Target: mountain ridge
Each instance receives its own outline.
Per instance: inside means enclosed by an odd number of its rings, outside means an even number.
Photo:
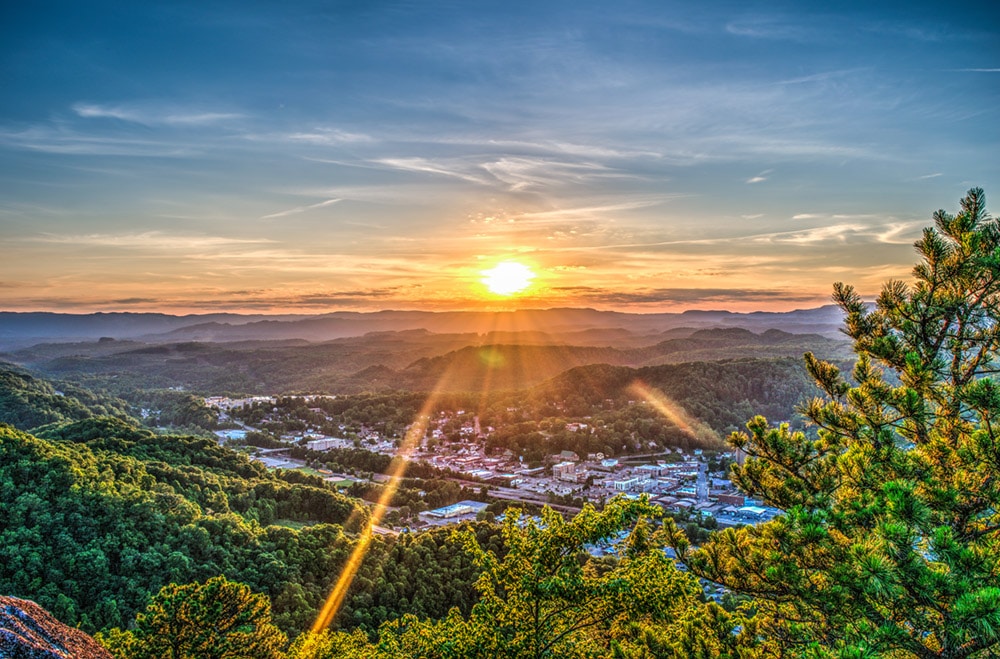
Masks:
[[[359,336],[372,332],[418,330],[439,333],[544,332],[551,335],[590,330],[621,330],[635,334],[657,334],[679,328],[736,327],[761,331],[773,328],[800,333],[809,332],[831,337],[838,333],[843,317],[837,306],[827,306],[781,312],[739,312],[690,310],[683,312],[639,313],[566,308],[501,311],[448,311],[442,312],[386,310],[374,312],[336,312],[312,315],[277,315],[225,313],[174,315],[160,313],[108,312],[73,314],[50,312],[0,312],[0,349],[15,349],[46,341],[67,341],[106,338],[160,342],[191,340],[226,342],[250,340],[300,339],[320,341]]]

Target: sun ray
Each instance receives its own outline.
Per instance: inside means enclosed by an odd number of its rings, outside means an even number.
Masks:
[[[389,478],[373,509],[366,528],[360,533],[356,544],[311,628],[311,633],[316,634],[321,632],[330,625],[342,606],[352,582],[363,561],[374,535],[374,530],[380,523],[387,511],[390,503],[404,475],[410,459],[420,445],[428,427],[430,418],[452,374],[452,369],[448,369],[442,376],[425,401],[414,422],[407,431],[396,456],[390,465]]]
[[[425,436],[432,415],[452,379],[457,362],[454,362],[442,375],[428,396],[402,441],[399,451],[389,470],[389,478],[372,511],[366,527],[359,535],[357,542],[327,598],[311,629],[311,633],[319,633],[331,624],[345,601],[351,584],[363,561],[374,536],[374,528],[380,524],[405,473],[409,461]],[[628,387],[629,391],[650,403],[657,411],[683,431],[694,438],[713,443],[721,441],[716,433],[708,426],[687,414],[680,406],[643,382],[636,380]],[[480,396],[480,410],[484,410],[494,387],[496,372],[504,366],[488,358]],[[568,345],[556,345],[552,354],[541,367],[548,370],[557,365],[571,367],[578,365]],[[505,331],[521,331],[546,330],[527,316],[523,318],[506,318]],[[590,374],[585,371],[580,374],[587,384],[593,385]],[[493,324],[494,329],[499,329],[498,317]],[[490,349],[492,345],[483,345],[482,349]]]
[[[628,390],[643,399],[665,418],[691,437],[702,441],[723,445],[723,441],[713,429],[703,422],[691,416],[677,403],[658,390],[654,389],[640,380],[635,380],[629,385]]]

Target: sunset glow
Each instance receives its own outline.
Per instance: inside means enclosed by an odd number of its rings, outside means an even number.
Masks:
[[[130,3],[128,11],[102,0],[82,11],[71,2],[64,13],[22,3],[5,19],[0,58],[9,67],[0,117],[0,234],[5,245],[0,300],[5,311],[305,314],[379,310],[469,311],[508,301],[523,306],[654,313],[712,309],[784,311],[828,304],[830,281],[848,280],[869,296],[885,278],[905,278],[927,213],[976,184],[992,192],[1000,178],[994,147],[998,138],[995,34],[978,16],[929,2],[828,8],[798,2],[778,7],[643,1],[614,9],[602,3],[445,4],[431,12],[421,3],[361,3],[356,10],[321,2],[314,13],[269,4],[223,1],[203,20],[197,6]],[[961,98],[968,114],[942,99]]]
[[[482,272],[483,277],[481,281],[491,293],[501,296],[510,296],[525,291],[530,285],[535,276],[534,272],[528,267],[521,263],[512,261],[503,261],[491,269]]]

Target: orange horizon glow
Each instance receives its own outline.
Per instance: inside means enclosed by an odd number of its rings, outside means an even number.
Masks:
[[[0,311],[70,313],[127,313],[305,315],[339,312],[374,312],[388,310],[444,311],[477,311],[518,308],[581,308],[638,313],[676,313],[692,310],[762,311],[777,312],[818,307],[830,303],[831,282],[841,280],[854,285],[862,295],[875,296],[886,278],[908,279],[904,268],[889,265],[847,272],[823,270],[764,278],[757,269],[753,278],[731,266],[712,266],[712,258],[674,255],[660,259],[631,259],[621,255],[550,252],[528,245],[497,254],[484,253],[460,238],[440,240],[429,254],[379,262],[366,259],[331,262],[313,255],[296,269],[283,270],[270,253],[255,253],[252,260],[207,253],[197,258],[163,260],[143,253],[134,256],[156,271],[78,273],[58,279],[58,286],[48,280],[33,282],[27,273],[18,277],[16,253],[0,286],[5,295]],[[22,263],[21,268],[38,267],[38,255]],[[53,255],[59,262],[70,261],[70,254]],[[121,256],[109,253],[108,263],[118,263]]]
[[[107,314],[162,314],[180,316],[206,316],[216,314],[229,314],[243,316],[320,316],[337,313],[375,314],[385,312],[474,313],[499,313],[517,311],[540,311],[574,309],[592,309],[598,311],[645,315],[669,313],[728,311],[734,313],[749,313],[758,312],[777,313],[813,309],[831,305],[830,295],[823,293],[808,301],[786,304],[729,303],[692,305],[661,303],[627,304],[601,304],[590,301],[561,298],[546,299],[518,297],[467,300],[454,303],[396,300],[385,305],[313,306],[247,306],[238,304],[212,305],[193,303],[167,303],[155,305],[125,306],[111,304],[82,302],[71,307],[60,305],[19,303],[13,302],[0,306],[0,313],[44,313],[74,315]],[[864,300],[875,300],[876,294],[863,295]]]

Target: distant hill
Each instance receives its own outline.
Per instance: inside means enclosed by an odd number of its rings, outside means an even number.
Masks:
[[[311,391],[343,393],[397,389],[415,391],[474,391],[529,388],[575,367],[596,364],[640,367],[679,362],[716,361],[724,359],[790,357],[798,359],[809,350],[825,359],[850,360],[849,343],[813,334],[793,334],[773,329],[760,334],[740,328],[686,329],[680,336],[637,347],[522,343],[488,344],[477,334],[436,334],[425,331],[381,332],[320,343],[294,341],[211,343],[189,342],[149,344],[129,341],[107,341],[67,344],[43,344],[7,354],[10,360],[54,377],[95,384],[124,396],[129,390],[177,387],[204,393],[285,393]],[[533,333],[534,340],[545,338]]]
[[[825,359],[846,360],[850,358],[849,343],[814,335],[796,335],[774,330],[759,334],[738,328],[698,330],[686,338],[673,339],[643,348],[621,349],[605,347],[554,345],[491,345],[469,346],[440,356],[418,360],[399,372],[396,381],[397,387],[415,390],[473,391],[528,388],[576,367],[597,364],[638,367],[681,362],[707,362],[745,358],[793,358],[800,362],[805,351],[811,351]]]
[[[731,359],[707,362],[685,362],[638,368],[592,365],[575,368],[537,386],[532,391],[534,397],[559,400],[577,397],[592,406],[607,400],[644,400],[635,385],[643,385],[656,391],[656,395],[679,406],[689,415],[707,424],[717,432],[741,428],[753,416],[761,414],[773,421],[787,421],[792,418],[798,405],[819,394],[801,359],[781,358],[777,359]]]
[[[647,344],[653,336],[679,328],[739,327],[760,333],[773,328],[795,333],[813,333],[835,337],[842,322],[842,314],[836,306],[785,312],[736,313],[725,311],[695,311],[645,314],[579,309],[520,310],[507,312],[425,312],[421,311],[339,312],[314,316],[215,314],[177,316],[153,313],[111,313],[77,314],[0,312],[0,349],[12,350],[47,341],[76,341],[109,338],[171,343],[184,341],[215,342],[298,339],[320,341],[359,336],[372,332],[393,332],[421,329],[438,334],[467,333],[490,336],[489,341],[506,343],[521,342],[515,333],[528,342],[626,346],[635,344],[636,336]]]
[[[245,316],[237,314],[221,314],[177,316],[157,313],[108,313],[74,314],[42,312],[0,312],[0,347],[20,347],[46,340],[70,341],[106,337],[122,339],[167,332],[198,323],[215,322],[237,324],[262,319],[266,316]],[[292,320],[301,316],[282,316],[281,319]]]
[[[850,344],[842,339],[834,339],[818,334],[795,334],[771,328],[760,335],[742,328],[697,329],[684,338],[672,338],[651,346],[625,351],[630,365],[654,365],[668,362],[689,361],[708,361],[746,357],[800,357],[806,352],[813,352],[827,359],[851,359]]]
[[[400,372],[398,382],[405,388],[421,391],[439,390],[450,391],[470,391],[526,388],[557,374],[582,365],[599,363],[616,364],[629,363],[626,354],[618,349],[571,346],[488,345],[484,346],[468,346],[438,357],[421,359]]]

